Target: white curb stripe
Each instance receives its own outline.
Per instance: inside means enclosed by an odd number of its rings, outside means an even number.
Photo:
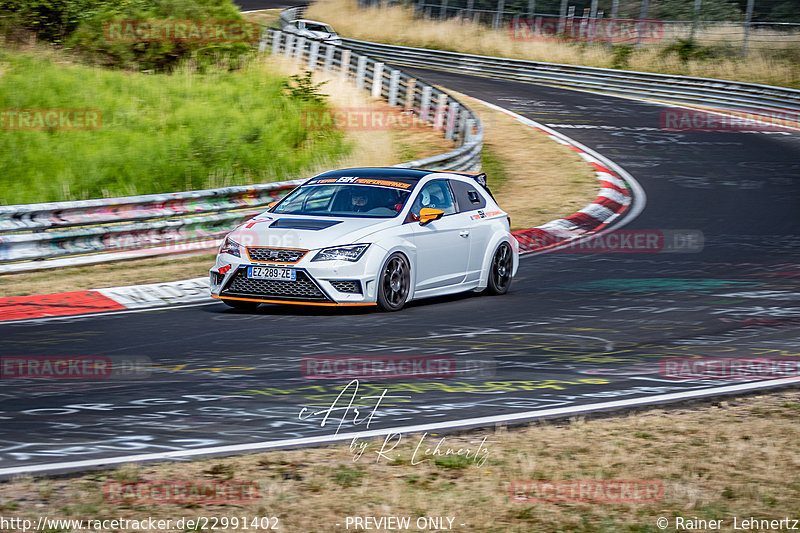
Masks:
[[[433,423],[359,432],[353,432],[310,437],[201,448],[186,450],[77,461],[71,461],[6,468],[0,469],[0,476],[6,476],[88,468],[93,467],[108,466],[131,462],[178,459],[217,454],[230,454],[250,451],[265,450],[281,447],[321,444],[387,435],[394,433],[415,433],[472,426],[478,426],[548,417],[559,417],[604,410],[632,407],[726,394],[738,393],[800,383],[800,377],[787,378],[754,382],[638,398],[597,403],[588,405],[536,410],[513,414],[480,417],[447,422]]]

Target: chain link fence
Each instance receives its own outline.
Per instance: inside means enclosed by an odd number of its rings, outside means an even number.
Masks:
[[[669,43],[689,41],[701,46],[734,48],[744,56],[750,48],[768,48],[800,53],[800,15],[796,1],[784,2],[777,0],[742,0],[744,4],[729,0],[514,0],[358,0],[361,7],[399,4],[413,6],[418,17],[434,20],[459,20],[507,30],[513,39],[526,41],[553,40],[570,42],[603,43],[641,46],[650,43]],[[780,19],[769,20],[770,14]]]

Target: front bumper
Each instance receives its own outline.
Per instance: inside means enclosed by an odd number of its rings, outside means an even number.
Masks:
[[[242,261],[238,258],[225,254],[217,256],[216,264],[210,271],[211,296],[216,298],[236,300],[307,305],[374,305],[376,301],[376,278],[380,268],[371,268],[373,262],[369,256],[383,254],[370,254],[370,249],[358,262],[338,261],[327,261],[313,262],[309,259],[317,252],[312,251],[296,264],[276,264],[260,262]],[[248,266],[264,266],[295,269],[297,280],[260,280],[246,277]]]

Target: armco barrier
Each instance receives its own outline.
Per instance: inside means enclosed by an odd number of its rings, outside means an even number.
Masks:
[[[480,169],[480,154],[482,146],[483,131],[481,123],[468,107],[446,93],[419,81],[398,69],[391,69],[367,56],[354,53],[348,49],[323,43],[290,33],[276,30],[267,30],[262,39],[261,50],[270,45],[273,55],[280,54],[307,65],[309,69],[321,68],[329,72],[335,72],[347,79],[353,79],[359,88],[369,89],[373,97],[386,99],[390,105],[401,107],[418,115],[423,122],[432,122],[434,128],[443,130],[446,138],[454,140],[458,146],[455,150],[428,158],[394,165],[400,168],[422,168],[436,170],[476,171]],[[299,13],[299,8],[284,11],[283,15],[287,12]]]
[[[571,87],[627,96],[641,97],[745,111],[753,114],[792,113],[795,118],[800,111],[800,90],[781,87],[724,80],[581,66],[477,55],[420,48],[407,47],[342,38],[344,47],[397,65],[455,71],[461,73]],[[280,23],[285,27],[291,20],[302,17],[305,7],[294,7],[281,12]]]
[[[257,214],[265,206],[304,180],[199,191],[146,195],[121,198],[6,206],[0,206],[0,273],[40,269],[48,266],[46,259],[154,247],[160,247],[166,254],[183,250],[173,245],[218,239],[229,231],[231,227]],[[82,264],[82,259],[75,259],[74,264]]]
[[[792,113],[795,117],[800,111],[800,90],[779,87],[722,80],[569,65],[475,55],[437,50],[403,47],[343,38],[344,46],[361,53],[398,65],[454,71],[461,73],[562,86],[627,96],[639,97],[737,110],[744,110],[754,114]]]
[[[211,247],[233,227],[262,211],[271,202],[300,184],[303,179],[259,185],[120,198],[24,205],[0,206],[0,273],[27,271],[67,265],[86,264],[129,257],[119,251],[149,249],[148,255],[178,253]],[[370,90],[373,96],[385,98],[391,105],[414,111],[420,119],[443,131],[446,138],[454,140],[458,148],[449,152],[424,159],[394,165],[401,168],[423,168],[439,170],[478,171],[480,167],[483,130],[480,121],[466,106],[438,89],[417,81],[398,69],[385,69],[383,64],[345,49],[299,38],[281,31],[267,30],[259,47],[264,52],[269,46],[273,55],[282,54],[301,62],[311,70],[322,69],[353,80],[358,87]]]

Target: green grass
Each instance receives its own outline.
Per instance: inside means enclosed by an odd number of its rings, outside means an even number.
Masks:
[[[59,55],[14,51],[0,48],[0,108],[95,108],[102,112],[102,126],[92,131],[0,131],[0,204],[30,203],[189,190],[273,181],[301,177],[306,169],[331,162],[351,148],[340,131],[308,131],[302,127],[302,112],[312,105],[284,95],[282,78],[270,71],[261,58],[253,59],[246,68],[235,72],[215,68],[200,74],[189,68],[181,68],[172,74],[152,74],[105,70],[97,67],[68,64]]]
[[[509,177],[505,162],[490,148],[484,146],[481,154],[482,162],[481,170],[487,174],[488,184],[493,191],[498,190],[509,181]]]

